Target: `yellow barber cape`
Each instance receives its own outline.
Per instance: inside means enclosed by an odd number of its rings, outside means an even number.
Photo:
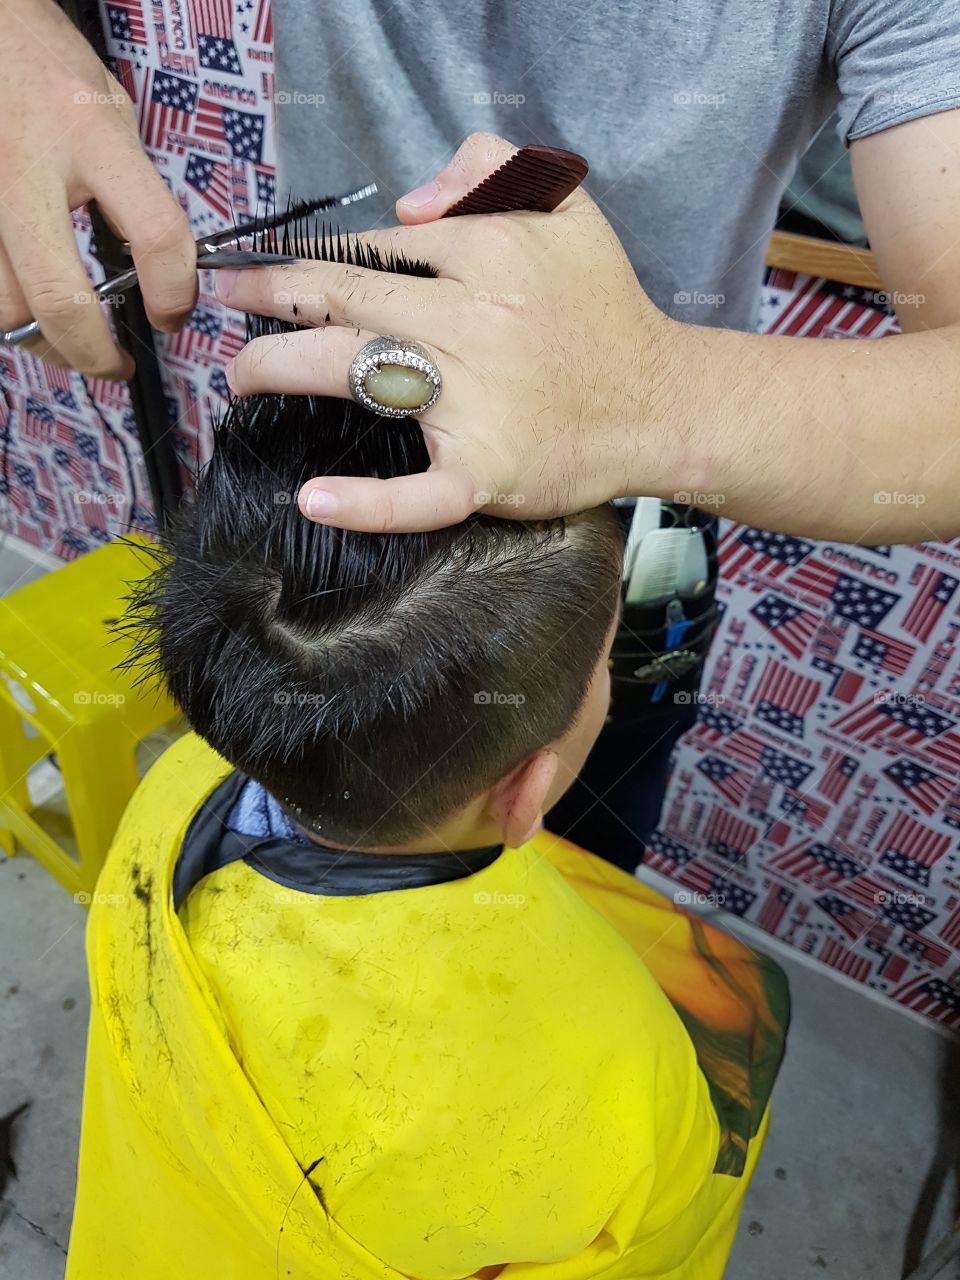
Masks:
[[[148,774],[127,811],[98,887],[86,934],[92,995],[77,1198],[66,1280],[444,1280],[472,1275],[521,1280],[719,1280],[767,1123],[767,1102],[783,1049],[788,997],[780,970],[736,941],[689,917],[623,872],[545,832],[463,879],[402,890],[336,898],[285,888],[240,860],[203,877],[176,914],[170,887],[186,828],[231,767],[191,734],[172,746]]]

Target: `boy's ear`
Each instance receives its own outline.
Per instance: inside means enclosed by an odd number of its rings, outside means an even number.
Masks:
[[[499,826],[504,844],[510,847],[516,847],[529,840],[542,824],[546,802],[557,772],[559,756],[550,748],[545,746],[530,756],[491,789],[487,796],[486,810],[493,821]]]

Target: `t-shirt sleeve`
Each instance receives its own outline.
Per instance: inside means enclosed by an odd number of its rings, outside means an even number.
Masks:
[[[840,97],[837,130],[845,144],[912,119],[960,106],[960,6],[940,0],[836,0],[832,6],[826,49],[836,72]]]

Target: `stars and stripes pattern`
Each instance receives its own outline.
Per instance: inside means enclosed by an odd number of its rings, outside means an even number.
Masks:
[[[704,829],[704,838],[707,848],[719,857],[729,861],[742,863],[757,840],[759,833],[759,826],[737,817],[721,806],[714,806]]]
[[[719,553],[725,574],[730,576],[762,570],[764,577],[780,577],[787,570],[801,563],[814,548],[814,544],[779,533],[772,533],[743,526],[731,526],[720,540]]]
[[[894,692],[888,695],[876,696],[846,712],[835,721],[832,726],[838,733],[855,741],[867,743],[881,735],[885,741],[901,747],[914,746],[937,737],[948,730],[954,722],[950,718],[926,705],[922,696]]]
[[[201,67],[222,74],[243,76],[243,68],[237,48],[232,38],[232,25],[233,21],[232,0],[189,0],[188,9],[196,37],[198,58]]]
[[[830,801],[835,803],[840,800],[859,766],[857,759],[841,750],[828,746],[824,752],[825,765],[822,775],[817,784],[817,789]]]
[[[869,976],[872,968],[869,959],[858,955],[845,947],[839,942],[831,937],[824,941],[818,959],[859,982],[865,982]]]
[[[916,651],[916,645],[879,632],[865,628],[860,630],[851,650],[853,658],[883,672],[888,672],[896,676],[902,676],[906,671]]]
[[[754,715],[778,729],[795,737],[802,738],[804,734],[804,717],[818,699],[822,686],[820,681],[790,668],[778,660],[768,659],[762,676],[757,685],[753,699]]]
[[[903,629],[920,643],[926,643],[943,612],[954,598],[960,579],[933,566],[918,565],[911,576],[911,583],[914,593],[902,621]]]
[[[865,869],[864,864],[847,851],[817,841],[804,840],[784,850],[771,860],[769,865],[781,875],[804,880],[809,883],[837,885],[856,877]]]
[[[697,761],[696,768],[713,786],[718,792],[734,806],[739,806],[745,799],[750,789],[752,780],[750,775],[733,764],[716,756],[708,755]]]
[[[920,810],[929,815],[935,813],[944,800],[953,793],[954,784],[947,779],[904,756],[899,756],[882,769],[881,773],[904,793]]]
[[[231,178],[227,165],[203,155],[193,154],[189,156],[185,173],[185,180],[224,221],[228,220],[230,212]]]
[[[799,659],[805,652],[818,629],[818,619],[816,614],[778,596],[767,594],[751,609],[751,613],[777,643],[783,647],[793,658]]]
[[[889,827],[879,840],[880,863],[898,872],[901,876],[924,885],[929,885],[931,868],[946,852],[953,842],[949,835],[933,830],[926,824],[909,813],[898,813],[893,819]]]
[[[141,0],[109,0],[105,7],[108,26],[110,36],[123,51],[130,45],[145,50],[148,40],[146,23]]]
[[[773,883],[770,887],[756,915],[756,923],[764,930],[775,935],[795,894],[785,885]]]
[[[740,892],[756,895],[743,910],[747,918],[847,976],[945,1024],[957,1024],[960,965],[960,545],[845,547],[775,536],[729,523],[721,531],[720,622],[703,685],[712,695],[695,728],[678,744],[670,789],[651,849],[665,875],[678,876],[678,864],[658,851],[682,841],[684,881],[717,893],[725,873],[735,875]],[[895,332],[893,316],[870,306],[872,294],[772,272],[765,293],[764,328],[772,332],[839,335]],[[737,835],[738,821],[758,830],[744,858]]]
[[[197,85],[184,77],[159,70],[151,73],[149,90],[143,101],[143,108],[140,115],[140,129],[141,137],[146,146],[181,153],[185,150],[182,142],[176,139],[188,132],[197,105],[198,91]]]

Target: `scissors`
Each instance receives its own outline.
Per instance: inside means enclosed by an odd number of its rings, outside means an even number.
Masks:
[[[255,250],[243,250],[237,247],[240,241],[309,213],[329,207],[348,205],[367,198],[378,191],[377,183],[372,183],[341,195],[293,206],[283,213],[252,220],[199,239],[196,243],[198,269],[244,268],[290,264],[301,261],[296,255],[266,253]],[[122,295],[138,282],[137,268],[134,266],[94,287],[93,292],[97,298]],[[0,331],[0,345],[22,345],[41,335],[40,325],[35,319],[10,330]]]

